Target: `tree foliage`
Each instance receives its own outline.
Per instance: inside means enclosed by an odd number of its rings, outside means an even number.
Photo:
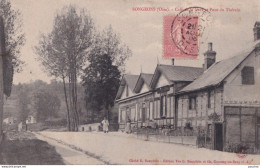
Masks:
[[[54,25],[52,31],[46,35],[42,35],[38,46],[34,47],[39,59],[47,72],[52,76],[59,77],[63,80],[64,88],[65,101],[66,101],[68,117],[68,130],[77,130],[79,119],[77,108],[77,81],[78,75],[82,69],[85,64],[88,52],[91,47],[94,29],[94,25],[91,16],[83,9],[77,11],[75,7],[71,6],[66,6],[55,18]],[[65,79],[69,84],[68,88],[66,88]],[[73,123],[71,128],[70,123]]]
[[[61,101],[59,100],[58,96],[46,91],[42,90],[41,90],[33,94],[33,106],[37,113],[36,114],[37,121],[44,121],[48,119],[52,119],[52,118],[56,117],[61,105]]]
[[[100,55],[96,57],[90,57],[89,59],[90,65],[85,69],[84,74],[86,74],[82,77],[83,83],[84,88],[85,86],[85,95],[86,107],[92,112],[91,115],[92,121],[96,120],[98,121],[102,119],[103,117],[108,115],[108,111],[110,107],[114,105],[114,99],[116,95],[120,80],[120,72],[118,68],[118,66],[113,65],[112,57],[107,54],[103,54],[105,55]]]
[[[27,117],[30,112],[30,108],[29,108],[31,101],[30,95],[29,92],[30,91],[29,87],[20,84],[20,85],[17,86],[18,94],[17,93],[18,97],[18,101],[19,115],[19,119],[23,122],[25,122]]]
[[[0,3],[0,15],[2,15],[4,20],[6,34],[5,32],[5,40],[7,52],[9,53],[9,57],[11,57],[12,61],[13,64],[17,71],[21,71],[21,65],[24,62],[20,60],[20,54],[21,54],[20,50],[23,45],[24,45],[25,39],[25,34],[23,33],[22,26],[23,26],[22,21],[22,17],[20,12],[21,11],[12,9],[11,1],[7,0],[1,0]]]
[[[82,75],[85,80],[85,87],[86,97],[93,94],[98,97],[91,100],[92,105],[88,103],[88,107],[96,110],[98,115],[101,109],[107,110],[109,106],[113,105],[114,96],[118,86],[118,80],[120,77],[120,72],[124,72],[124,67],[126,59],[131,56],[131,51],[126,45],[122,43],[119,36],[113,30],[111,26],[100,33],[96,31],[93,20],[86,10],[83,9],[79,10],[72,6],[67,6],[55,17],[52,31],[50,33],[41,35],[39,43],[35,48],[35,51],[38,56],[38,59],[42,64],[45,70],[49,75],[61,78],[63,82],[65,102],[67,107],[68,125],[68,130],[76,130],[79,123],[78,96],[78,76]],[[91,69],[94,68],[104,76],[102,83],[94,83],[98,74],[97,74]],[[108,66],[107,68],[115,77],[105,73],[100,64]],[[102,87],[103,91],[98,91],[98,87]],[[110,78],[110,77],[116,81],[111,81]],[[107,88],[112,83],[111,88]],[[97,91],[96,95],[93,91],[93,90]],[[92,83],[87,80],[93,80]],[[102,100],[98,99],[103,96]],[[94,78],[90,76],[94,74]],[[83,70],[85,66],[87,69]]]
[[[17,10],[12,9],[12,6],[9,0],[1,0],[0,3],[0,16],[2,16],[4,24],[4,31],[5,29],[4,36],[5,50],[3,54],[2,53],[3,63],[4,87],[4,93],[8,96],[10,96],[11,92],[11,85],[12,87],[14,69],[18,72],[22,70],[22,67],[23,61],[20,60],[20,50],[21,48],[24,44],[25,40],[25,36],[22,30],[22,20],[21,13]]]
[[[128,46],[125,44],[121,42],[119,35],[114,32],[111,25],[101,33],[96,34],[95,38],[93,42],[92,48],[89,55],[93,57],[94,57],[106,54],[111,58],[113,65],[114,65],[118,66],[121,73],[124,73],[125,71],[125,62],[132,54],[132,53]]]
[[[98,121],[102,119],[105,115],[110,119],[109,113],[110,107],[114,106],[113,105],[117,90],[119,86],[119,82],[121,74],[125,72],[125,62],[132,54],[131,50],[123,43],[121,41],[119,35],[114,32],[111,26],[110,26],[102,32],[96,34],[90,51],[88,57],[88,62],[90,63],[84,71],[82,77],[83,81],[83,85],[85,89],[85,99],[87,112],[91,122]]]
[[[91,44],[93,31],[94,27],[91,16],[87,14],[83,9],[77,12],[76,8],[72,6],[67,6],[69,7],[64,7],[60,14],[55,17],[54,25],[52,31],[47,34],[42,34],[39,41],[39,45],[35,46],[35,51],[39,57],[37,58],[42,64],[45,70],[49,75],[62,78],[64,76],[69,76],[71,65],[75,60],[75,67],[77,72],[79,72],[84,64],[86,60],[86,56],[89,48]]]
[[[44,116],[40,122],[45,122],[45,119],[54,118],[55,120],[60,119],[66,119],[66,110],[65,103],[63,99],[63,89],[62,87],[63,85],[61,81],[52,80],[50,84],[47,83],[41,80],[37,80],[35,81],[30,83],[26,83],[15,85],[13,87],[13,96],[17,95],[17,102],[18,108],[19,110],[15,116],[19,116],[19,118],[25,121],[25,119],[29,116],[27,115],[32,115],[37,118],[37,113],[38,113],[36,109],[39,104],[40,103],[38,98],[36,100],[37,95],[40,96],[39,98],[43,99],[46,102],[44,103],[46,107],[42,107],[42,109],[46,109],[39,112],[41,112],[40,116]],[[60,100],[54,100],[58,98]],[[38,104],[37,106],[37,102],[38,100]],[[45,96],[46,98],[43,97]]]

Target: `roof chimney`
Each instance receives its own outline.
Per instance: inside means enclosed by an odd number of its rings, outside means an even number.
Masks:
[[[254,35],[254,41],[256,41],[260,39],[260,22],[255,22],[254,29],[253,27]]]
[[[208,51],[212,51],[212,43],[210,41],[208,44]]]
[[[203,66],[204,70],[207,70],[211,65],[215,63],[216,59],[216,53],[217,52],[213,51],[212,43],[210,43],[212,42],[208,43],[208,49],[204,54],[204,62]]]
[[[174,58],[172,58],[172,65],[174,65]]]

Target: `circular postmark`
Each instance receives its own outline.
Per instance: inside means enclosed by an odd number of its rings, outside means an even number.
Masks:
[[[201,7],[190,7],[185,9],[178,14],[176,16],[173,20],[171,26],[171,34],[172,40],[176,47],[184,53],[191,56],[197,56],[199,52],[199,44],[204,42],[206,40],[208,32],[209,27],[211,24],[213,20],[213,18],[211,14],[208,10]]]

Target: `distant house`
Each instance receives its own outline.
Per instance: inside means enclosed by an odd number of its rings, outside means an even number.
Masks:
[[[101,124],[99,123],[95,123],[91,124],[79,125],[78,129],[79,127],[78,131],[82,132],[95,131],[100,131],[101,129]]]
[[[36,118],[34,116],[30,115],[29,115],[26,120],[26,124],[32,124],[37,123],[36,120]]]
[[[3,123],[11,125],[12,124],[16,123],[16,118],[12,117],[7,117],[9,118],[5,118],[3,121]]]

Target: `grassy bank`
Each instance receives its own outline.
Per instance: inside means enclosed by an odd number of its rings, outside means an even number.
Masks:
[[[55,148],[47,143],[47,142],[36,139],[34,135],[32,133],[28,132],[8,132],[5,137],[0,147],[0,163],[1,165],[5,164],[12,165],[60,165],[64,164],[63,160],[60,155],[56,152]]]

